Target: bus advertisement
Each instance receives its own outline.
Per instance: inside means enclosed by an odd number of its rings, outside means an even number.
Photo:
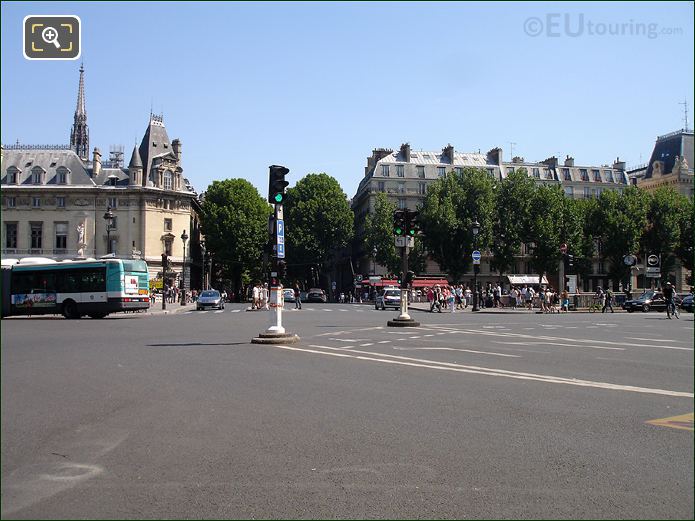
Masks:
[[[95,318],[103,318],[112,312],[145,310],[149,308],[148,268],[145,261],[124,259],[102,259],[68,262],[18,263],[7,267],[3,266],[2,303],[2,316],[21,315],[60,314],[70,319],[76,319],[85,315]]]

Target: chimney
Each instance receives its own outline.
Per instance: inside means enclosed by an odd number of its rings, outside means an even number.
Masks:
[[[96,146],[93,151],[93,177],[94,177],[98,176],[101,171],[101,153],[100,151]]]
[[[487,162],[498,166],[502,166],[503,156],[503,152],[501,148],[497,147],[487,152]]]
[[[548,158],[541,162],[542,163],[553,169],[557,168],[558,162],[558,160],[556,156],[552,156]]]
[[[452,164],[454,163],[454,147],[450,144],[449,144],[444,148],[442,150],[442,155],[443,157],[447,157],[449,159],[449,163]]]
[[[406,162],[410,162],[411,158],[411,148],[409,144],[410,143],[405,143],[401,145],[400,150],[400,154],[404,160]]]
[[[176,138],[171,143],[174,154],[175,155],[177,164],[180,164],[181,160],[182,152],[182,145],[181,141],[177,138]]]
[[[574,167],[574,158],[567,155],[565,160],[564,161],[564,166],[567,167]]]
[[[618,156],[613,164],[613,167],[614,169],[624,171],[626,167],[626,163],[624,161],[620,161],[619,157]]]

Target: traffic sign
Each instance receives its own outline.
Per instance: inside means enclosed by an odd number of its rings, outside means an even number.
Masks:
[[[637,261],[637,260],[636,256],[629,254],[631,255],[626,255],[623,257],[623,261],[626,266],[632,266],[636,265]]]
[[[566,254],[568,250],[568,246],[566,243],[562,243],[560,247],[560,251],[562,254]]]
[[[653,255],[649,255],[647,261],[647,265],[651,267],[658,267],[660,263],[660,259],[658,255],[652,254]]]
[[[481,259],[481,255],[480,251],[476,250],[472,252],[472,257],[474,261],[478,261]]]
[[[276,222],[276,227],[277,249],[277,258],[285,258],[284,241],[284,220],[279,218]]]

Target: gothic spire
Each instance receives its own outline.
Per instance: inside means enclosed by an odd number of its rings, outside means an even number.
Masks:
[[[84,67],[81,63],[77,103],[70,138],[70,143],[71,147],[83,161],[87,161],[89,157],[89,133],[87,123],[87,118],[84,88]]]

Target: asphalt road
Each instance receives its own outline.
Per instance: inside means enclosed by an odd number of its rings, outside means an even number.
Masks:
[[[521,311],[513,314],[435,314],[414,312],[422,328],[386,328],[393,311],[382,312],[365,305],[305,304],[303,310],[284,313],[284,325],[303,339],[294,346],[263,346],[249,342],[268,325],[268,312],[246,312],[241,305],[230,305],[222,312],[185,312],[160,316],[126,315],[104,319],[16,318],[2,320],[2,518],[568,518],[693,519],[693,314],[669,321],[662,313],[537,315]],[[646,422],[690,414],[661,426]]]

